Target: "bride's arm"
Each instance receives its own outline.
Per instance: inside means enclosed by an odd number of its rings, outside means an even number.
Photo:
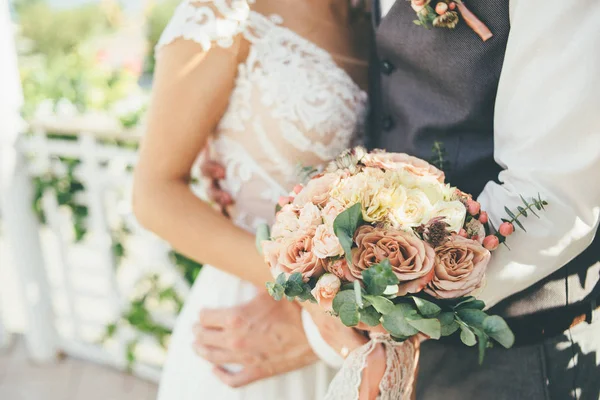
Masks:
[[[230,221],[194,195],[188,186],[191,167],[224,113],[233,87],[239,61],[245,49],[242,40],[238,39],[230,48],[216,47],[204,52],[196,42],[185,40],[178,40],[163,48],[158,58],[146,135],[141,146],[140,158],[135,171],[133,202],[134,212],[140,223],[172,244],[174,248],[189,257],[203,263],[207,263],[255,284],[263,286],[270,276],[262,258],[256,251],[253,235],[237,227]]]

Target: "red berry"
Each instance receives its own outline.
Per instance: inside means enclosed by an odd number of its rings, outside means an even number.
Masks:
[[[480,205],[478,202],[471,199],[470,199],[468,200],[467,201],[467,209],[470,215],[475,216],[480,212]]]
[[[442,15],[446,13],[448,9],[448,4],[447,4],[443,2],[440,2],[436,4],[435,10],[438,15]]]
[[[456,4],[455,2],[451,2],[450,4],[449,2],[449,8],[450,10],[454,10],[456,8]]]
[[[487,212],[483,211],[482,211],[479,216],[479,222],[481,222],[483,224],[487,224],[488,222],[488,216]]]
[[[508,222],[505,222],[501,224],[498,231],[502,236],[507,237],[511,235],[514,231],[514,227],[512,223]]]
[[[483,239],[483,245],[487,250],[492,251],[497,249],[499,245],[499,238],[494,235],[489,235]]]

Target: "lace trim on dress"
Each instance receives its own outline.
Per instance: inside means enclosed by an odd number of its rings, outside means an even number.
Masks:
[[[380,344],[385,347],[386,355],[386,370],[380,384],[378,400],[401,400],[410,399],[412,394],[418,358],[416,358],[417,350],[413,341],[409,340],[400,343],[395,341],[387,334],[378,334],[371,334],[371,339],[368,343],[353,351],[346,359],[342,367],[330,384],[325,400],[358,400],[363,371],[367,364],[367,356]]]

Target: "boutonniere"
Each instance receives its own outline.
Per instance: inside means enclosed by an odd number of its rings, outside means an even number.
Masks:
[[[412,8],[416,13],[418,19],[413,21],[416,25],[424,27],[428,29],[430,27],[454,29],[459,22],[459,13],[464,20],[466,24],[470,27],[485,41],[492,37],[493,35],[489,28],[470,11],[461,0],[436,0],[435,9],[431,4],[431,0],[410,0]]]

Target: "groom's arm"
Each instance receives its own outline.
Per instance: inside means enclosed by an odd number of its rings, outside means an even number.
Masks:
[[[521,204],[519,194],[529,197],[539,194],[550,203],[540,219],[530,216],[522,221],[527,231],[514,234],[508,241],[511,250],[504,248],[495,253],[487,272],[488,283],[480,297],[490,306],[528,287],[565,265],[590,245],[598,228],[600,209],[600,76],[600,1],[558,1],[550,3],[540,0],[511,0],[511,29],[496,101],[495,118],[495,160],[506,169],[499,175],[501,185],[489,181],[479,199],[496,228],[506,216],[504,206],[514,209]]]

